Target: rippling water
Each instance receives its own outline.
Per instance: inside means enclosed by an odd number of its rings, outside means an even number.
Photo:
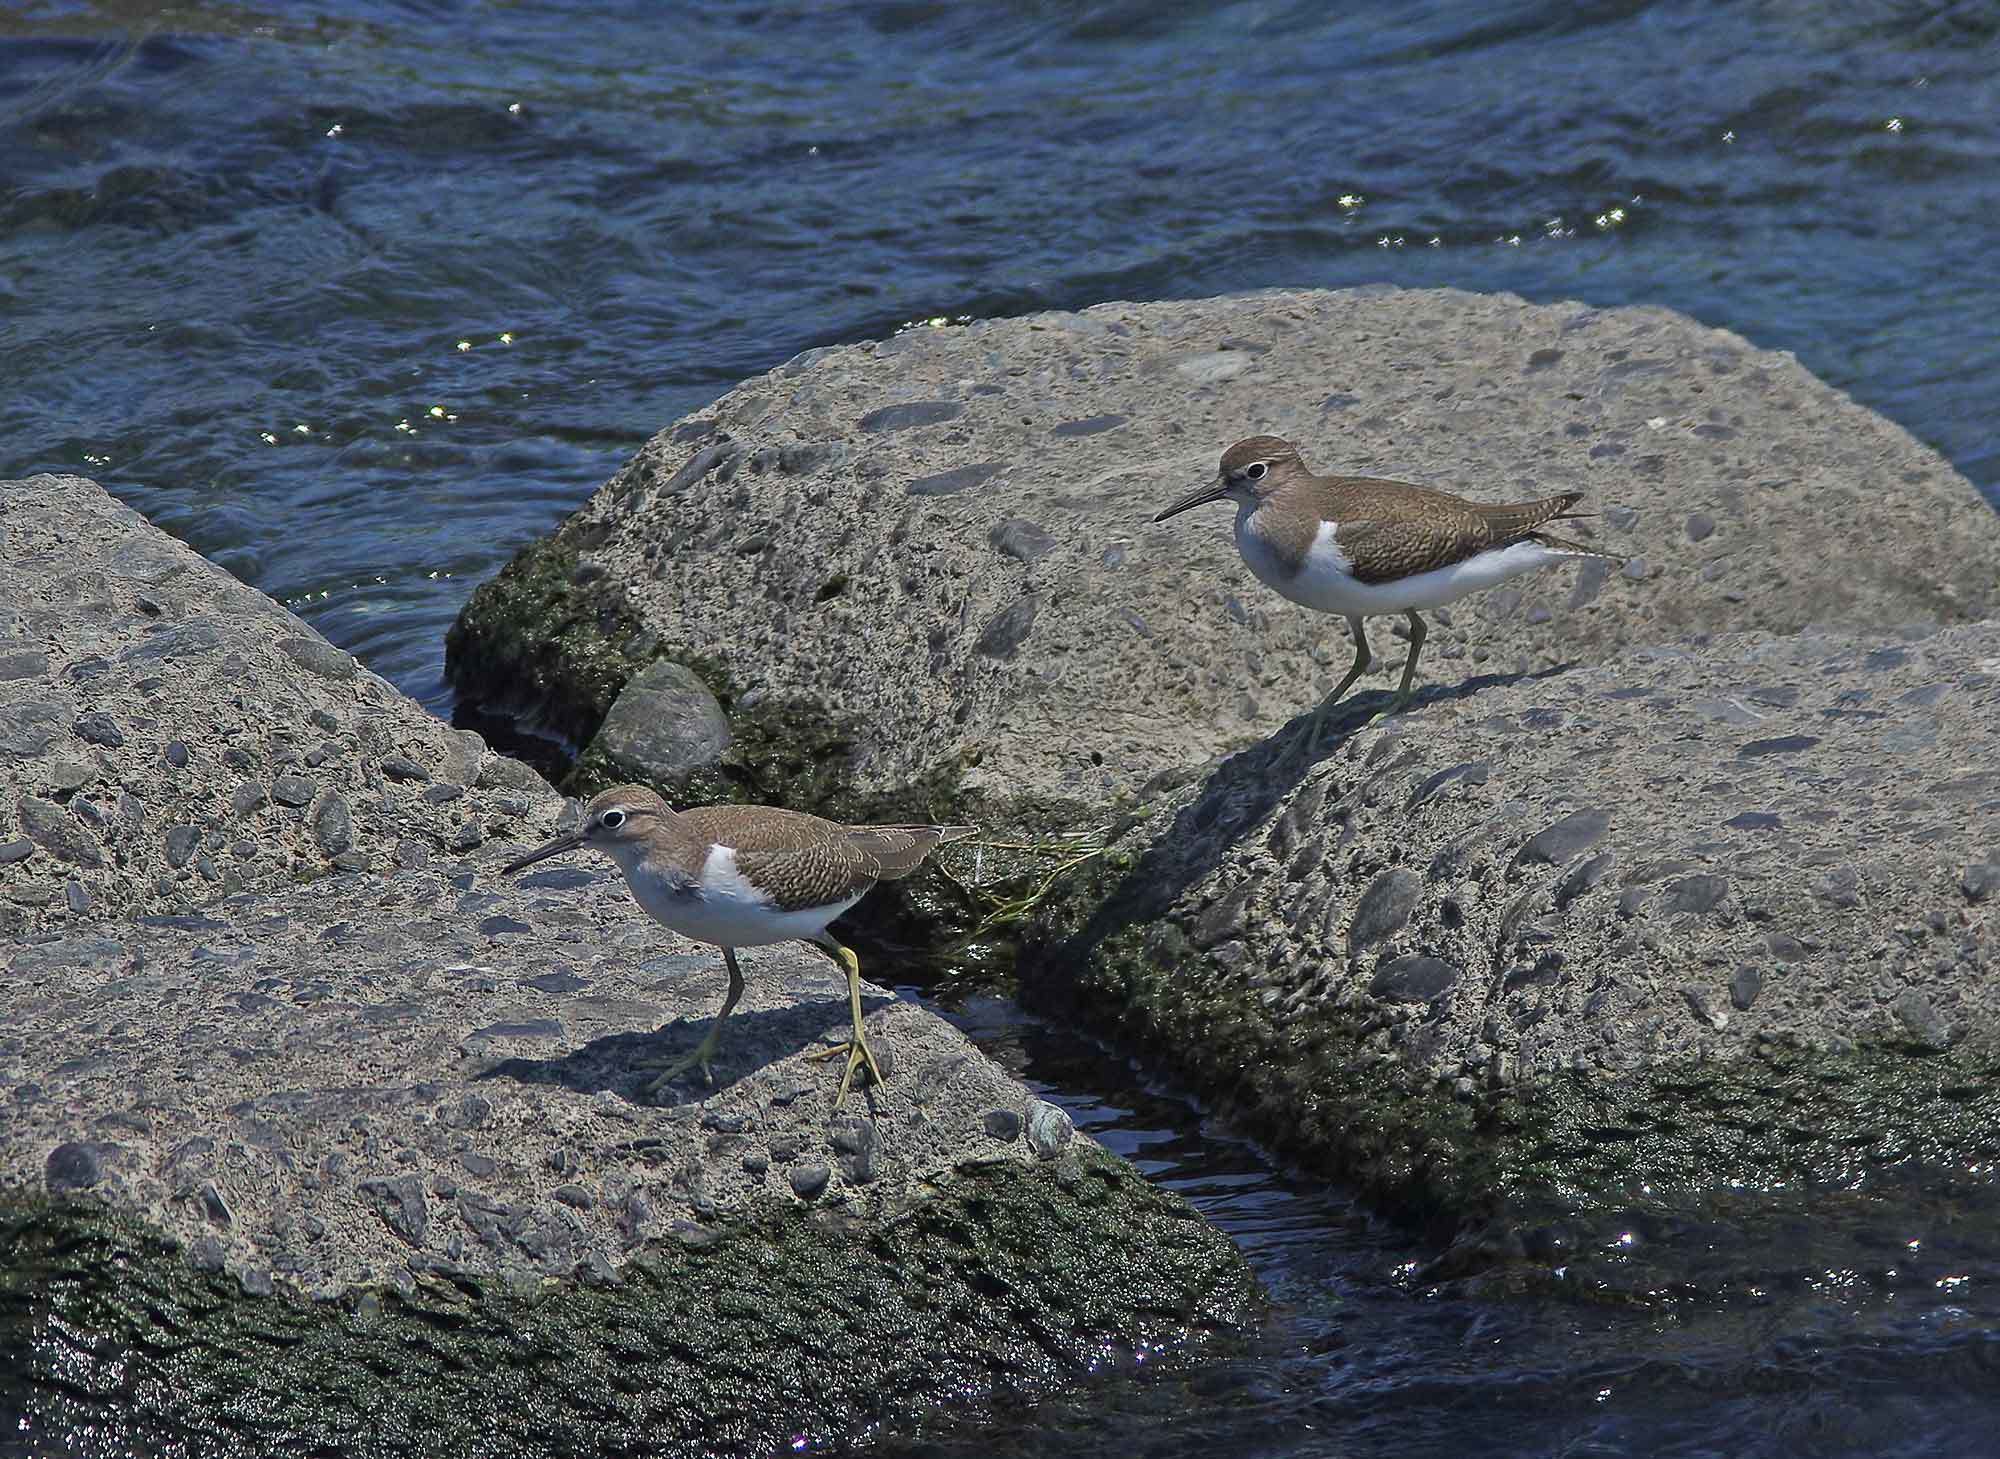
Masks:
[[[1656,4],[1529,0],[1506,3],[834,3],[353,3],[264,9],[210,0],[158,16],[141,4],[39,3],[0,16],[0,471],[82,470],[304,615],[429,705],[445,711],[440,635],[470,587],[576,503],[656,427],[807,346],[880,335],[908,320],[1281,285],[1450,284],[1556,298],[1667,304],[1782,348],[1935,444],[1989,493],[2000,486],[1989,408],[2000,388],[2000,272],[1990,260],[2000,196],[2000,12],[1991,6],[1819,0]]]
[[[578,502],[656,427],[805,347],[884,334],[911,320],[1277,286],[1394,282],[1669,305],[1782,349],[1937,446],[1992,497],[2000,488],[1991,404],[2000,393],[2000,8],[1887,0],[1522,0],[1493,4],[718,0],[701,6],[356,2],[259,8],[210,0],[165,11],[130,3],[18,3],[0,14],[0,474],[81,470],[279,599],[442,713],[441,634],[469,589]],[[1111,1377],[1073,1399],[912,1440],[928,1452],[1064,1454],[1994,1454],[2000,1409],[1992,1282],[1942,1264],[1920,1289],[1855,1269],[1746,1312],[1694,1314],[1439,1298],[1406,1285],[1407,1251],[1332,1194],[1294,1183],[1102,1054],[986,1004],[965,1013],[985,1042],[1241,1240],[1281,1303],[1256,1357],[1187,1375]]]

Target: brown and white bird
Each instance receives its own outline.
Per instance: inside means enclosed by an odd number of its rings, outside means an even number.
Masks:
[[[721,1028],[745,989],[733,949],[796,940],[808,940],[833,954],[847,974],[853,1033],[848,1043],[813,1057],[847,1056],[847,1065],[834,1106],[843,1104],[857,1069],[865,1065],[875,1084],[883,1079],[863,1029],[858,958],[826,931],[827,925],[861,899],[878,881],[898,879],[915,870],[936,845],[970,836],[975,827],[944,825],[845,826],[807,814],[772,807],[730,804],[702,806],[676,812],[646,786],[622,785],[602,791],[589,802],[578,828],[520,857],[503,869],[510,874],[549,857],[584,847],[600,850],[617,862],[636,901],[655,921],[676,932],[721,948],[730,980],[725,1002],[694,1052],[661,1068],[647,1087],[649,1094],[697,1065],[708,1079]]]
[[[1362,623],[1367,615],[1405,612],[1411,625],[1410,651],[1390,713],[1406,707],[1427,627],[1418,610],[1439,607],[1522,574],[1575,559],[1623,560],[1542,530],[1545,524],[1575,519],[1582,493],[1569,492],[1525,503],[1487,504],[1399,481],[1313,474],[1294,445],[1276,436],[1260,435],[1241,440],[1224,452],[1217,477],[1156,514],[1156,523],[1193,507],[1226,499],[1236,503],[1235,540],[1244,561],[1261,581],[1295,603],[1347,617],[1357,648],[1352,666],[1310,721],[1304,746],[1316,744],[1327,713],[1371,663]]]

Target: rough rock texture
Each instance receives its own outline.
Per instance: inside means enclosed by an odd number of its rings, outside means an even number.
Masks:
[[[1023,982],[1041,1000],[1092,1003],[1216,1097],[1314,1163],[1352,1175],[1389,1201],[1450,1224],[1504,1197],[1535,1194],[1592,1203],[1824,1181],[1848,1188],[1915,1160],[1974,1177],[2000,1155],[2000,962],[1991,889],[2000,854],[2000,623],[1914,637],[1732,635],[1531,680],[1483,683],[1368,727],[1358,706],[1316,764],[1279,763],[1284,746],[1262,746],[1204,770],[1138,820],[1052,900],[1023,959]]]
[[[1338,622],[1287,604],[1259,586],[1235,555],[1224,507],[1154,526],[1153,511],[1213,472],[1223,446],[1260,429],[1294,437],[1319,469],[1388,474],[1497,499],[1581,489],[1601,517],[1577,530],[1631,563],[1549,572],[1438,614],[1426,678],[1448,688],[1479,672],[1536,670],[1706,628],[1789,630],[1834,619],[1877,625],[1981,617],[2000,605],[2000,531],[1974,491],[1933,453],[1778,355],[1663,310],[1530,305],[1510,296],[1358,290],[1131,304],[977,324],[803,355],[660,434],[551,538],[528,549],[469,603],[452,635],[450,667],[462,692],[589,740],[627,677],[660,655],[695,669],[726,708],[734,741],[718,764],[744,794],[815,809],[928,811],[995,824],[1063,827],[1158,773],[1270,733],[1328,689],[1351,657]],[[1384,623],[1379,672],[1362,689],[1384,686],[1402,659]]]
[[[790,1205],[807,1182],[817,1206],[878,1221],[954,1170],[1055,1154],[987,1131],[994,1110],[1033,1124],[1028,1095],[939,1017],[872,990],[870,1032],[889,1082],[833,1113],[841,1066],[808,1058],[843,1041],[848,1017],[843,977],[832,961],[798,948],[745,950],[746,995],[726,1027],[712,1092],[696,1076],[649,1096],[642,1062],[686,1054],[721,1002],[726,977],[716,953],[669,936],[636,912],[614,867],[558,866],[502,881],[490,861],[422,872],[330,878],[276,897],[237,897],[201,912],[7,947],[9,1020],[0,1031],[0,1082],[11,1114],[0,1144],[0,1189],[93,1192],[239,1272],[262,1271],[309,1296],[333,1296],[364,1284],[410,1285],[413,1273],[607,1273],[643,1242],[741,1218],[764,1198]]]
[[[429,716],[279,605],[220,571],[82,478],[43,476],[0,486],[0,806],[0,933],[17,933],[181,908],[226,893],[278,889],[326,872],[420,865],[514,831],[547,786],[532,770]]]
[[[78,479],[0,483],[0,560],[27,670],[0,711],[15,745],[3,789],[27,848],[0,842],[0,875],[14,892],[59,875],[86,895],[59,903],[14,897],[38,928],[0,941],[0,1405],[54,1453],[85,1432],[126,1450],[170,1448],[195,1420],[242,1452],[293,1452],[303,1431],[391,1452],[488,1453],[496,1420],[522,1453],[764,1453],[802,1434],[821,1442],[951,1395],[1043,1385],[1121,1346],[1182,1344],[1238,1322],[1252,1297],[1246,1267],[1222,1236],[1073,1130],[932,1013],[869,988],[870,1034],[889,1081],[831,1113],[840,1067],[809,1059],[846,1029],[845,984],[833,964],[800,947],[747,954],[748,992],[724,1034],[713,1090],[689,1081],[648,1095],[643,1062],[687,1052],[721,1002],[719,958],[652,925],[607,863],[580,858],[505,880],[496,868],[575,812],[530,772],[449,731],[275,608]],[[175,876],[225,824],[238,880]],[[340,873],[355,850],[376,870]]]

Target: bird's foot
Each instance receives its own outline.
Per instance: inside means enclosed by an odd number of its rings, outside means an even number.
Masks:
[[[667,1086],[697,1066],[710,1087],[715,1083],[710,1063],[718,1045],[713,1028],[689,1055],[679,1059],[663,1062],[648,1059],[641,1067],[657,1071],[644,1087],[644,1093],[649,1097],[655,1097]]]
[[[845,1043],[809,1055],[813,1060],[822,1061],[845,1056],[847,1063],[834,1105],[835,1111],[842,1107],[852,1084],[856,1071],[865,1065],[873,1083],[878,1086],[885,1081],[863,1033],[857,1027],[854,1037]]]

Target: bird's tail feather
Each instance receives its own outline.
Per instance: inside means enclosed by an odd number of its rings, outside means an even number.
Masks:
[[[977,827],[969,825],[890,825],[847,828],[850,844],[871,854],[880,865],[879,880],[894,880],[912,873],[938,844],[966,838],[976,833]]]
[[[1566,555],[1594,558],[1622,565],[1627,559],[1618,554],[1608,552],[1550,533],[1537,531],[1527,534],[1527,539],[1553,551]]]

